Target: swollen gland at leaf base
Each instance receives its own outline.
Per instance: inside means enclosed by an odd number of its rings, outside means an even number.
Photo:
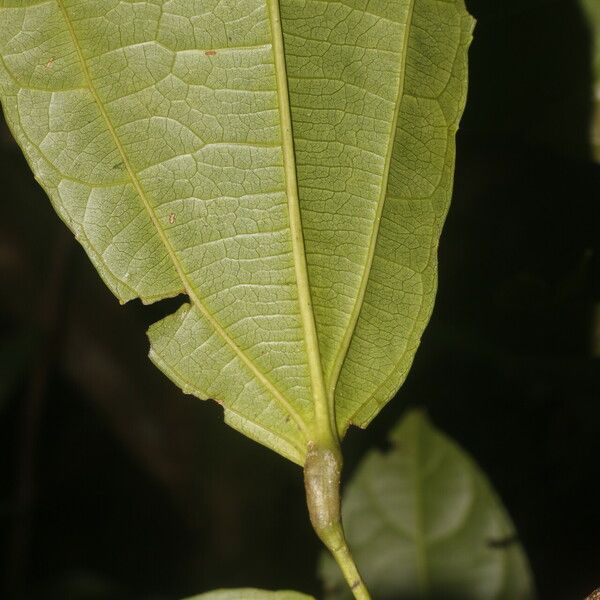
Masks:
[[[304,477],[307,503],[311,524],[319,537],[334,557],[354,595],[357,600],[370,600],[370,596],[352,557],[346,542],[341,519],[340,481],[343,461],[338,442],[328,446],[309,442],[306,462],[304,468]]]

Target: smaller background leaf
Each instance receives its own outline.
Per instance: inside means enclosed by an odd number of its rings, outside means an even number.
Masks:
[[[289,591],[279,591],[275,592],[248,588],[246,589],[214,590],[187,600],[314,600],[314,598],[297,592]]]
[[[399,600],[418,598],[442,598],[446,600],[526,600],[534,597],[534,587],[528,562],[510,519],[486,478],[471,458],[451,440],[434,427],[423,413],[416,411],[408,414],[390,435],[392,449],[386,454],[373,450],[367,456],[348,485],[343,500],[343,517],[349,543],[371,593],[378,600]],[[351,597],[336,566],[329,557],[323,556],[320,574],[325,583],[327,600],[344,600]]]

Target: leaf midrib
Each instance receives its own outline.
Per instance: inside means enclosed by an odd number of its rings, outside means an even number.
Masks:
[[[337,445],[337,430],[335,426],[335,416],[334,407],[330,404],[323,372],[321,355],[311,294],[301,218],[298,180],[293,135],[291,110],[288,86],[288,76],[285,55],[283,32],[280,13],[279,0],[267,0],[267,6],[271,31],[281,129],[283,161],[294,264],[298,293],[299,307],[305,340],[310,379],[314,405],[314,429],[313,436],[323,443]]]
[[[118,150],[130,180],[153,224],[190,299],[199,311],[207,320],[224,341],[235,353],[293,420],[307,440],[310,436],[309,429],[305,421],[268,377],[259,370],[255,364],[230,336],[205,306],[185,272],[145,192],[124,148],[101,98],[94,85],[82,48],[63,0],[55,0],[64,19],[76,50],[86,84],[99,110],[109,132]],[[303,454],[306,449],[299,449]]]
[[[408,9],[403,41],[401,51],[401,62],[398,77],[399,85],[388,139],[381,188],[367,254],[367,258],[361,279],[356,298],[345,333],[335,357],[327,383],[327,387],[330,393],[330,403],[335,404],[335,390],[352,341],[363,305],[374,259],[383,211],[387,195],[388,184],[392,157],[400,111],[405,89],[408,51],[408,46],[413,18],[415,0],[411,0]]]

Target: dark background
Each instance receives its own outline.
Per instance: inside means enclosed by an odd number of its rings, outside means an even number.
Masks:
[[[121,308],[101,282],[82,251],[53,212],[3,125],[0,131],[1,188],[0,263],[0,597],[88,600],[172,599],[218,587],[256,586],[320,592],[314,568],[320,548],[307,522],[300,469],[223,425],[219,406],[183,395],[148,362],[145,328],[172,308],[166,303],[144,308],[137,301]],[[486,471],[512,515],[531,560],[541,599],[582,599],[600,584],[600,510],[597,490],[600,456],[600,167],[592,162],[589,147],[592,88],[590,36],[577,3],[566,0],[473,0],[467,4],[479,21],[471,54],[471,79],[468,106],[459,136],[455,195],[440,249],[440,288],[435,312],[405,386],[366,432],[351,431],[345,443],[348,475],[367,449],[379,443],[408,405],[424,405],[437,424],[469,450]]]

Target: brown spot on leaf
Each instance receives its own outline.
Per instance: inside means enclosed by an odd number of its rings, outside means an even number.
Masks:
[[[205,55],[211,57],[209,56],[214,56],[218,53],[214,50],[207,50],[206,52],[205,50]]]
[[[47,61],[46,65],[46,69],[51,69],[53,66],[54,62],[54,58],[52,57]]]
[[[170,224],[174,224],[176,219],[176,215],[174,213],[170,213],[168,217],[168,220]]]

